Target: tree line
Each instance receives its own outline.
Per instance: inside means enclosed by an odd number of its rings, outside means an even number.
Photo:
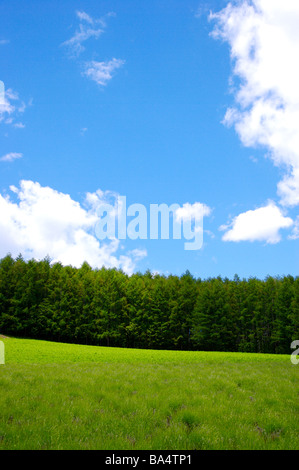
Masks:
[[[171,275],[167,276],[147,272],[128,275],[121,270],[104,268],[92,269],[86,261],[80,268],[50,262],[49,258],[39,261],[33,259],[25,261],[21,255],[14,259],[10,254],[0,260],[0,332],[4,334],[56,341],[131,348],[231,351],[289,354],[291,341],[299,339],[299,278],[291,276],[241,279],[237,275],[232,279],[219,277],[203,279],[193,277],[189,271],[180,276]]]

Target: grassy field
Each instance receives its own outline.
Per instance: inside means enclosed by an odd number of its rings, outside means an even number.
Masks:
[[[291,363],[289,356],[234,353],[139,350],[78,345],[9,338],[0,338],[5,343],[5,364],[0,366],[0,449],[79,449],[130,450],[255,449],[299,449],[299,367]]]

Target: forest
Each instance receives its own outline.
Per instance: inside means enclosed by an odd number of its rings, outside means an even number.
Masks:
[[[15,259],[9,254],[0,260],[0,333],[13,336],[64,342],[130,348],[246,352],[291,354],[290,345],[293,340],[299,339],[299,278],[290,275],[279,277],[268,276],[263,280],[255,278],[241,279],[236,275],[231,279],[219,277],[205,279],[195,278],[188,270],[182,276],[153,274],[149,271],[128,275],[121,270],[104,268],[95,269],[85,262],[80,268],[54,263],[48,258],[39,261],[32,259],[27,261],[20,255]]]

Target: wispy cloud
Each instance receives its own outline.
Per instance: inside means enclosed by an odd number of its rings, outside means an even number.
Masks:
[[[114,71],[122,66],[126,62],[119,59],[114,58],[110,60],[105,62],[90,61],[85,64],[85,69],[83,74],[100,85],[105,86],[112,77]]]
[[[209,7],[208,3],[201,2],[197,9],[194,13],[194,16],[197,18],[201,18],[202,16],[206,16],[209,12],[210,11],[210,7]]]
[[[90,16],[85,12],[81,11],[77,11],[76,14],[79,19],[83,22],[85,21],[86,22],[90,24],[94,24],[95,22],[91,16]]]
[[[21,122],[17,122],[12,125],[16,128],[24,128],[26,127],[25,124],[24,124]]]
[[[1,39],[0,41],[0,45],[5,45],[9,43],[10,41],[6,39]]]
[[[0,161],[5,162],[11,162],[17,159],[19,159],[23,157],[23,154],[21,153],[11,152],[6,154],[0,158]]]
[[[62,43],[62,45],[67,47],[70,51],[72,55],[78,56],[86,49],[83,45],[89,38],[98,39],[104,31],[106,26],[105,17],[97,19],[93,18],[84,11],[77,11],[76,15],[80,22],[78,28],[70,39]],[[111,13],[105,16],[112,16]]]
[[[85,49],[83,45],[88,39],[92,38],[97,39],[104,33],[106,26],[106,18],[116,15],[114,13],[110,12],[103,17],[98,19],[93,18],[87,13],[83,11],[77,11],[76,15],[79,20],[79,28],[71,38],[63,43],[62,46],[66,46],[69,50],[73,58],[78,58],[79,56]],[[82,75],[87,77],[94,81],[99,85],[104,86],[110,81],[116,69],[119,68],[126,62],[120,59],[112,58],[111,60],[103,61],[85,61],[81,66],[83,70]]]

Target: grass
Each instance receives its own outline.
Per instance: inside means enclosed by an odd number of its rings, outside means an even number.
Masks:
[[[167,351],[136,350],[67,344],[9,338],[3,340],[5,344],[5,365],[0,365],[0,449],[82,449],[127,450],[258,449],[299,449],[299,409],[298,380],[299,366],[293,365],[288,356],[234,353]]]

